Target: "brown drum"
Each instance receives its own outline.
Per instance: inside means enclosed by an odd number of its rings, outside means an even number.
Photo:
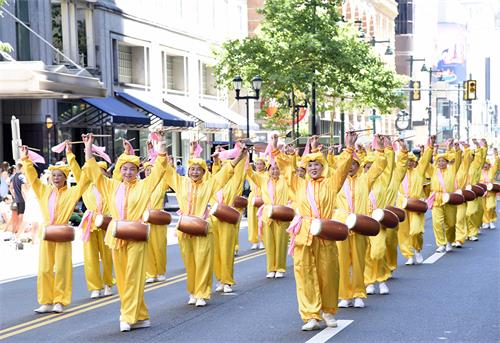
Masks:
[[[346,220],[346,224],[349,230],[351,230],[359,234],[367,236],[376,236],[380,230],[380,226],[379,222],[372,218],[365,215],[350,213]]]
[[[223,222],[229,223],[232,224],[237,224],[240,219],[240,212],[233,208],[224,204],[218,203],[216,203],[212,208],[209,215],[213,215],[218,219]]]
[[[150,226],[142,223],[138,221],[117,221],[115,220],[111,222],[110,227],[113,237],[124,240],[137,241],[148,241],[149,237],[150,230]]]
[[[476,199],[476,195],[473,191],[469,190],[464,190],[460,189],[455,192],[462,195],[463,195],[465,199],[466,202],[471,201],[475,199]]]
[[[372,218],[378,221],[381,225],[385,227],[385,228],[392,229],[397,227],[399,223],[399,219],[397,215],[389,210],[385,209],[377,208],[379,209],[375,209],[372,213]]]
[[[498,183],[488,183],[487,186],[487,190],[493,192],[497,193],[500,192],[500,184]]]
[[[142,220],[146,223],[148,223],[156,225],[169,225],[171,222],[172,217],[171,214],[165,211],[161,210],[147,210],[143,213]]]
[[[466,201],[465,200],[464,196],[458,193],[443,193],[442,199],[444,204],[455,205],[459,205],[464,203]]]
[[[50,225],[43,228],[43,240],[54,242],[70,242],[74,240],[75,232],[74,227],[67,225]]]
[[[345,224],[335,220],[321,219],[314,219],[311,223],[310,231],[312,235],[328,240],[338,241],[342,241],[346,239],[348,235],[348,228]]]
[[[402,205],[404,209],[408,211],[420,213],[424,213],[427,211],[428,207],[427,203],[424,201],[419,199],[413,198],[405,198]]]
[[[235,196],[233,200],[233,207],[238,208],[246,208],[248,205],[248,199],[242,196]]]
[[[265,210],[266,210],[266,213],[269,218],[274,220],[288,222],[292,221],[295,215],[295,212],[293,208],[286,206],[274,205],[272,206],[267,206]]]
[[[197,236],[205,236],[208,234],[209,224],[207,221],[199,217],[186,215],[182,215],[179,219],[176,229],[186,234]]]
[[[386,209],[392,212],[397,215],[399,222],[403,222],[404,221],[406,217],[406,213],[405,210],[402,209],[394,206],[387,206]]]
[[[95,218],[95,219],[94,223],[96,227],[103,230],[107,230],[108,226],[112,219],[112,217],[110,216],[99,214],[97,214]]]
[[[262,197],[256,196],[255,196],[253,200],[253,206],[259,208],[263,205],[264,205],[264,203]]]
[[[487,184],[483,183],[477,183],[476,185],[482,188],[486,191],[487,189]]]
[[[476,197],[480,197],[484,195],[485,191],[485,189],[477,185],[467,185],[466,188],[466,190],[470,190],[474,192],[476,196]]]

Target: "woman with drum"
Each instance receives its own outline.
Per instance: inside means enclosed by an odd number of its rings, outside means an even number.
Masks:
[[[337,327],[335,316],[337,310],[339,273],[338,266],[337,246],[335,241],[313,236],[311,232],[311,225],[318,220],[325,220],[329,221],[333,218],[336,205],[336,196],[342,186],[351,164],[354,145],[358,134],[348,132],[346,140],[348,148],[338,157],[336,173],[329,173],[328,164],[323,154],[318,148],[319,137],[315,136],[311,138],[312,153],[302,156],[302,161],[306,167],[307,173],[305,180],[292,174],[288,181],[290,189],[296,195],[296,205],[297,213],[289,228],[291,233],[290,252],[293,256],[299,312],[304,323],[302,330],[307,331],[320,329],[319,322],[323,319],[328,327]],[[285,170],[289,162],[277,148],[278,135],[272,136],[273,152],[280,170]]]
[[[262,237],[259,236],[258,226],[257,211],[261,204],[262,196],[260,188],[256,184],[249,180],[251,191],[248,198],[247,214],[248,224],[248,239],[251,244],[252,242],[251,250],[261,249],[263,248]],[[255,174],[260,175],[266,175],[266,162],[265,158],[259,155],[255,154],[254,162],[253,164],[255,168]]]
[[[67,180],[70,170],[69,166],[65,165],[50,166],[51,176],[51,185],[46,185],[41,182],[28,154],[28,147],[22,146],[21,152],[23,168],[26,176],[38,200],[43,217],[44,225],[40,242],[39,265],[37,284],[38,301],[41,306],[34,311],[38,313],[44,313],[51,312],[62,313],[65,306],[70,305],[72,294],[72,242],[74,238],[74,228],[67,225],[77,202],[89,185],[89,178],[83,174],[77,186],[71,188],[67,184]],[[66,144],[66,152],[70,154],[69,144]]]
[[[339,253],[340,278],[338,307],[347,307],[354,306],[360,308],[364,307],[364,303],[363,299],[367,297],[364,280],[365,260],[368,241],[367,236],[358,232],[350,231],[348,238],[344,241],[337,242]],[[375,139],[373,147],[375,150],[370,168],[365,172],[360,168],[362,163],[357,154],[355,155],[349,167],[348,175],[343,185],[336,198],[338,208],[346,213],[353,214],[357,216],[366,216],[368,213],[368,208],[369,194],[376,179],[381,175],[387,164],[384,154],[382,137],[377,135]]]
[[[486,161],[482,169],[481,174],[480,182],[487,185],[487,189],[488,193],[483,199],[483,208],[484,212],[482,220],[483,222],[482,229],[495,229],[495,223],[497,219],[496,212],[496,195],[498,191],[498,186],[499,184],[495,181],[495,177],[500,167],[500,158],[498,155],[498,151],[495,147],[493,150],[493,156],[491,161]]]
[[[181,216],[177,227],[178,231],[179,244],[187,275],[187,290],[189,294],[188,304],[201,307],[206,305],[206,299],[210,299],[212,286],[212,280],[214,256],[214,241],[212,232],[207,221],[209,214],[209,203],[212,198],[228,181],[234,173],[234,169],[247,154],[247,149],[243,147],[239,156],[230,162],[223,165],[217,174],[209,175],[205,160],[198,158],[191,158],[188,162],[188,171],[187,176],[181,176],[176,173],[174,168],[167,166],[165,175],[166,181],[175,192],[180,209]],[[217,158],[218,152],[213,157]]]
[[[83,170],[87,171],[98,190],[103,196],[108,205],[109,211],[113,219],[109,225],[105,238],[105,243],[111,248],[117,286],[121,301],[120,318],[120,331],[129,331],[136,328],[150,327],[149,314],[144,299],[144,290],[146,270],[146,260],[149,232],[149,226],[142,223],[141,218],[148,205],[151,195],[164,174],[166,161],[165,155],[166,147],[164,142],[161,143],[158,155],[150,175],[142,180],[138,180],[140,160],[134,153],[130,143],[124,141],[125,152],[117,159],[115,168],[119,171],[121,180],[107,178],[103,176],[92,154],[92,146],[93,138],[92,134],[82,135],[85,146],[85,153],[86,163]]]
[[[262,195],[264,204],[258,211],[259,220],[258,222],[259,230],[263,232],[265,241],[267,278],[283,278],[286,271],[286,258],[288,238],[286,231],[295,214],[293,209],[288,206],[290,198],[289,189],[286,179],[280,175],[280,169],[276,163],[272,163],[269,167],[268,173],[263,175],[255,172],[249,167],[247,171],[248,178],[262,190]]]
[[[89,298],[94,299],[103,296],[109,296],[113,294],[112,288],[114,284],[112,272],[112,261],[111,252],[104,242],[104,238],[110,219],[108,207],[104,198],[95,185],[91,184],[87,189],[82,196],[84,204],[87,209],[80,224],[82,230],[82,234],[84,253],[84,270],[88,289],[91,293]],[[73,172],[76,181],[79,182],[81,175],[81,171],[73,153],[66,153],[68,162]],[[96,163],[104,177],[109,177],[107,170],[107,164],[104,160]],[[101,272],[101,262],[102,264],[102,275]],[[72,145],[68,144],[69,148]]]

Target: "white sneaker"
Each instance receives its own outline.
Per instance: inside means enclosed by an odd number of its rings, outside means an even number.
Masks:
[[[364,302],[362,298],[355,298],[354,301],[354,307],[357,308],[364,308],[365,306]]]
[[[123,332],[128,332],[132,329],[131,328],[130,324],[124,321],[120,321],[120,331]]]
[[[444,253],[446,251],[446,247],[444,246],[439,246],[436,250],[437,253]]]
[[[224,285],[219,281],[217,281],[215,291],[218,292],[222,292],[224,287]]]
[[[491,222],[489,225],[489,229],[493,229],[492,230],[496,228],[496,226],[494,222]]]
[[[109,296],[113,295],[113,286],[111,286],[105,285],[104,287],[103,296]]]
[[[150,327],[151,325],[150,320],[140,320],[135,323],[131,325],[130,324],[131,329],[146,328]]]
[[[145,284],[153,283],[157,280],[153,277],[149,277],[151,278],[147,278],[145,282],[147,283]]]
[[[310,320],[301,327],[302,331],[308,331],[319,330],[320,328],[319,322],[315,319],[312,319]]]
[[[253,245],[252,243],[251,250],[257,250],[258,248],[258,243],[254,243]]]
[[[416,249],[414,255],[415,261],[418,265],[419,264],[423,263],[424,259],[423,256],[420,251],[416,251]]]
[[[449,252],[453,250],[453,248],[451,244],[451,243],[448,242],[446,245],[445,250],[447,252]]]
[[[197,301],[197,300],[194,296],[190,294],[189,297],[189,299],[187,304],[190,305],[195,305]]]
[[[264,248],[264,243],[263,242],[259,242],[258,245],[258,249],[264,249],[265,247]]]
[[[476,236],[472,236],[468,238],[470,239],[468,240],[473,241],[478,241],[478,237]]]
[[[389,294],[389,289],[386,283],[384,282],[380,282],[379,285],[379,293],[382,295]]]
[[[322,316],[325,322],[328,327],[337,327],[337,322],[333,314],[329,313],[324,313],[323,311]]]
[[[100,297],[100,290],[93,290],[90,295],[90,299],[95,299]]]
[[[373,284],[369,284],[366,288],[366,293],[370,295],[376,294],[375,293],[375,288]]]
[[[284,277],[284,273],[283,272],[279,272],[279,271],[275,273],[275,278],[282,278]]]
[[[463,246],[461,242],[457,241],[456,243],[455,241],[455,247],[458,248],[462,248]]]
[[[482,230],[480,226],[478,229],[478,235],[481,235],[482,234]]]
[[[273,278],[274,278],[276,273],[274,272],[269,272],[268,274],[267,272],[266,278],[272,279]]]
[[[64,309],[63,305],[59,303],[56,303],[53,307],[52,311],[56,313],[62,313]]]
[[[351,300],[349,300],[341,299],[338,303],[338,307],[341,308],[345,308],[352,307],[353,305]]]
[[[233,291],[230,285],[229,284],[225,284],[223,287],[223,292],[226,293],[232,293]]]
[[[405,262],[405,265],[413,265],[414,263],[414,259],[415,258],[411,257]]]
[[[39,313],[46,313],[53,312],[53,305],[49,304],[43,304],[38,308],[34,310],[34,312]]]
[[[161,282],[166,281],[167,278],[166,277],[164,274],[160,274],[156,276],[156,281]]]
[[[489,224],[487,223],[483,223],[481,227],[483,229],[488,229],[489,228]]]
[[[239,250],[235,249],[234,254],[234,256],[238,256],[239,254]]]
[[[196,300],[196,302],[195,306],[198,307],[202,307],[206,306],[206,301],[202,298],[200,298]]]

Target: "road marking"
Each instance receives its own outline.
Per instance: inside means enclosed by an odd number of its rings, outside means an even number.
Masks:
[[[354,321],[352,320],[337,320],[337,325],[339,325],[335,328],[331,327],[327,327],[307,341],[305,342],[308,343],[322,343],[326,342],[331,338],[336,335],[344,329]]]
[[[444,253],[435,253],[429,257],[425,260],[424,259],[423,264],[432,264],[439,260],[441,258],[446,254]]]
[[[0,329],[0,334],[7,333],[0,336],[0,340],[2,340],[37,328],[43,326],[95,309],[114,303],[119,302],[119,295],[115,293],[115,295],[90,302],[69,308],[61,314],[53,314],[45,316],[1,330]],[[163,282],[150,285],[145,287],[145,293],[154,290],[165,287],[169,285],[174,284],[187,279],[187,274],[183,273],[172,277]],[[265,255],[265,251],[260,251],[248,254],[236,259],[234,263],[237,264],[261,256]]]

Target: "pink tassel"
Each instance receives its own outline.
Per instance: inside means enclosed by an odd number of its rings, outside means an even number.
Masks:
[[[131,155],[135,155],[134,149],[133,147],[128,140],[125,140],[123,141],[125,145],[127,145],[128,148],[131,153]]]
[[[62,153],[65,149],[66,145],[65,142],[63,142],[51,148],[52,151],[56,153]]]
[[[394,151],[397,152],[399,151],[400,145],[399,146],[398,142],[393,142],[392,145]]]
[[[241,148],[239,144],[238,143],[235,147],[235,148],[223,151],[219,153],[219,159],[222,160],[233,159],[239,156],[241,152]]]
[[[155,164],[154,163],[158,155],[158,151],[157,153],[154,149],[150,149],[148,151],[149,161],[151,164]]]
[[[35,164],[39,163],[44,164],[45,164],[45,160],[43,156],[40,155],[33,151],[29,150],[28,151],[28,156],[31,161]]]
[[[200,144],[198,142],[197,144],[194,151],[193,156],[195,158],[200,158],[201,154],[203,150]]]
[[[106,162],[111,163],[111,160],[109,156],[105,152],[106,147],[100,147],[93,144],[92,147],[92,152],[106,161]]]
[[[309,154],[310,152],[310,138],[308,138],[307,141],[303,154],[303,156]]]
[[[160,140],[157,133],[155,132],[151,132],[149,135],[149,140],[154,141],[158,141]]]

